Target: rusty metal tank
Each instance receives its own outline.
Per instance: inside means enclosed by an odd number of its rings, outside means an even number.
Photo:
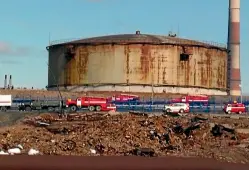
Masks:
[[[141,34],[138,30],[135,34],[111,35],[77,40],[64,43],[54,44],[47,47],[49,54],[48,90],[55,90],[57,83],[61,89],[73,91],[110,91],[133,92],[145,92],[166,93],[198,94],[217,95],[227,95],[227,51],[226,47],[220,44],[199,42],[191,40],[183,39],[171,35],[167,36]]]

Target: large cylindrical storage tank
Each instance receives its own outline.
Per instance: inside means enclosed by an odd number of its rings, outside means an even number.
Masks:
[[[49,61],[48,90],[56,89],[57,83],[61,89],[73,91],[115,91],[126,92],[165,93],[198,94],[217,95],[227,95],[227,50],[225,47],[169,36],[165,36],[141,34],[138,32],[135,34],[113,35],[78,40],[60,44],[51,45],[47,48],[49,52]]]

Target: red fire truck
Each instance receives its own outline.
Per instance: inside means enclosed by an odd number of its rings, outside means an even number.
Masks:
[[[246,113],[246,108],[244,104],[243,103],[239,103],[235,102],[233,103],[229,103],[224,106],[223,111],[227,114],[235,113],[240,114]]]
[[[66,102],[66,107],[69,108],[70,108],[70,110],[74,112],[78,110],[76,109],[87,108],[88,108],[89,111],[108,111],[112,110],[116,111],[116,106],[117,105],[108,103],[107,99],[106,98],[98,97],[80,97],[75,100],[69,99]]]
[[[132,101],[139,100],[139,96],[138,95],[126,94],[121,94],[117,95],[113,95],[112,97],[107,98],[109,102],[110,101],[115,102],[113,101],[119,102],[123,102]]]
[[[183,103],[189,103],[194,102],[207,103],[209,99],[208,96],[204,95],[186,95],[188,96],[183,96],[180,98],[176,98],[171,101],[174,103],[180,102]]]

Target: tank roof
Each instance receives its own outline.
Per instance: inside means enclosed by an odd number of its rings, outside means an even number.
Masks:
[[[217,48],[226,49],[226,45],[213,42],[209,42],[203,41],[204,42],[187,39],[181,38],[174,36],[157,35],[145,34],[141,34],[136,32],[136,34],[121,34],[113,35],[101,36],[89,38],[80,39],[72,41],[56,42],[51,44],[51,46],[56,45],[77,44],[140,44],[138,43],[145,44],[163,44],[182,45],[186,45],[201,46]]]

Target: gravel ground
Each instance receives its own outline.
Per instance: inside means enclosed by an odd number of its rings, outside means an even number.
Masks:
[[[16,123],[20,121],[27,116],[31,116],[32,115],[37,116],[38,114],[39,113],[31,112],[25,112],[13,111],[9,111],[7,112],[0,112],[0,127],[6,126],[10,126],[15,124]]]
[[[249,123],[247,119],[231,119],[223,117],[215,118],[211,118],[199,122],[194,115],[189,115],[185,117],[157,116],[140,116],[132,114],[119,115],[118,113],[108,116],[92,114],[86,115],[79,120],[77,118],[77,114],[71,115],[76,119],[59,119],[55,114],[42,114],[35,118],[29,117],[12,126],[0,128],[0,150],[6,151],[8,149],[20,144],[24,147],[23,154],[27,154],[28,150],[32,148],[39,151],[42,155],[72,155],[83,156],[97,155],[101,156],[122,155],[134,155],[133,150],[140,148],[146,148],[153,151],[158,156],[164,156],[197,157],[212,158],[220,161],[242,163],[249,163],[249,134],[233,133],[230,131],[221,130],[212,132],[211,130],[214,124],[224,124],[229,129],[249,129]],[[178,132],[174,125],[179,124],[186,130],[184,133]],[[197,129],[193,130],[190,136],[188,136],[187,129],[196,125]],[[47,122],[49,125],[45,127],[41,127],[37,121]],[[215,134],[222,132],[220,136],[214,136],[214,132]],[[176,129],[169,133],[168,129]],[[168,138],[160,134],[168,134]],[[18,118],[14,116],[16,120],[11,122],[17,122]],[[166,140],[170,140],[168,144]]]

